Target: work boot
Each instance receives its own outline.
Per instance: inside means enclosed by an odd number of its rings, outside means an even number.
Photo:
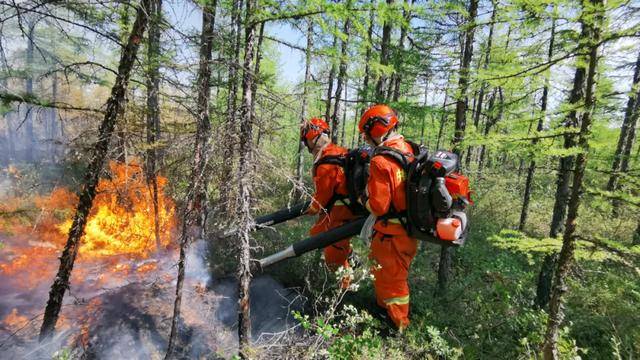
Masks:
[[[380,321],[380,336],[387,337],[391,336],[396,329],[395,325],[389,316],[386,309],[379,306],[380,305],[374,304],[376,305],[368,309],[373,317]]]

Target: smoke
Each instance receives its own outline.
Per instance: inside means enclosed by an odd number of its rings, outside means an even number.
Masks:
[[[49,284],[57,267],[56,254],[54,250],[49,256],[38,260],[54,264],[43,271],[42,280],[33,286],[20,286],[20,282],[7,282],[6,272],[0,272],[0,319],[4,319],[0,328],[0,351],[9,358],[50,359],[56,352],[99,359],[139,359],[162,358],[166,349],[175,294],[176,251],[157,254],[154,259],[121,261],[117,266],[128,270],[114,273],[113,263],[109,261],[82,263],[75,269],[70,291],[66,297],[55,337],[43,344],[36,343]],[[177,343],[178,357],[198,358],[229,357],[237,352],[237,284],[233,278],[211,279],[205,258],[206,242],[198,241],[191,246],[187,254],[187,268]],[[301,308],[301,304],[295,301],[297,293],[285,288],[271,277],[261,276],[253,280],[251,305],[253,336],[255,340],[262,334],[282,331],[296,324],[290,311]],[[0,253],[0,264],[6,264],[8,260]],[[7,319],[17,321],[10,325]]]

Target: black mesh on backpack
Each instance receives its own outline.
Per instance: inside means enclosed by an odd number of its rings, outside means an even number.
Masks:
[[[353,214],[358,215],[362,215],[367,214],[367,210],[358,202],[359,197],[364,193],[368,176],[368,169],[369,155],[365,150],[359,149],[354,149],[343,155],[329,155],[325,156],[315,163],[313,171],[314,175],[318,166],[325,164],[337,165],[342,167],[346,178],[348,195],[335,194],[325,208],[328,213],[336,202],[345,199],[349,199],[347,205]]]

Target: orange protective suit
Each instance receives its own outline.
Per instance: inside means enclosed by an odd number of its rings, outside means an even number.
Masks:
[[[374,225],[374,234],[371,244],[370,258],[374,260],[380,266],[373,269],[376,298],[378,305],[386,309],[391,319],[398,328],[403,329],[409,325],[409,287],[407,281],[409,268],[417,250],[417,239],[410,238],[401,222],[397,218],[387,220],[378,220]],[[394,208],[398,213],[406,210],[405,172],[397,161],[383,155],[378,155],[371,159],[367,189],[369,196],[366,206],[371,213],[378,217],[388,214]],[[405,153],[414,154],[411,147],[400,135],[384,141],[381,145],[397,149]]]
[[[334,164],[318,164],[324,156],[332,156],[347,154],[347,149],[331,143],[322,149],[314,164],[313,178],[315,189],[311,205],[308,212],[312,214],[319,214],[318,220],[310,230],[310,235],[315,235],[340,226],[353,219],[354,215],[346,204],[348,203],[348,199],[340,200],[336,201],[327,214],[326,208],[335,194],[346,196],[348,193],[346,179],[344,170],[340,165]],[[350,239],[346,239],[324,248],[325,261],[328,267],[334,271],[341,266],[348,267],[348,258],[351,252]],[[349,286],[343,280],[343,287]]]

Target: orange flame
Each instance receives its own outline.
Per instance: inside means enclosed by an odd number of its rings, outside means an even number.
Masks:
[[[124,164],[111,161],[109,165],[111,174],[111,179],[101,179],[97,187],[97,192],[91,213],[87,222],[79,251],[82,256],[106,256],[120,254],[126,254],[145,258],[158,247],[166,247],[170,243],[172,231],[175,227],[175,207],[172,201],[164,197],[163,190],[167,182],[166,178],[158,176],[158,209],[159,241],[156,245],[155,232],[155,221],[152,189],[146,181],[142,168],[135,163]],[[57,227],[62,234],[67,234],[73,222],[69,219]]]
[[[3,319],[2,323],[4,326],[12,331],[15,331],[25,326],[30,320],[26,317],[18,314],[17,308],[13,308],[11,312]]]
[[[97,192],[79,248],[80,259],[91,259],[117,255],[124,255],[131,258],[144,259],[154,252],[169,245],[176,226],[175,203],[163,193],[168,180],[161,176],[157,176],[158,194],[158,211],[157,218],[159,238],[156,242],[155,230],[156,220],[154,210],[153,191],[145,176],[142,167],[135,162],[127,164],[110,161],[109,166],[109,178],[100,178],[97,188]],[[12,245],[7,247],[5,254],[9,254],[9,263],[0,264],[0,272],[9,275],[27,267],[31,268],[30,273],[38,273],[37,277],[50,270],[49,265],[37,272],[33,267],[39,263],[35,258],[58,252],[66,242],[78,199],[76,195],[65,188],[56,188],[47,196],[36,196],[33,201],[40,211],[33,212],[33,206],[26,205],[28,199],[7,199],[0,203],[0,210],[22,215],[4,219],[0,218],[0,232],[11,236],[23,235],[31,241],[17,240]],[[123,267],[115,270],[129,272]],[[22,208],[30,211],[23,212]]]

